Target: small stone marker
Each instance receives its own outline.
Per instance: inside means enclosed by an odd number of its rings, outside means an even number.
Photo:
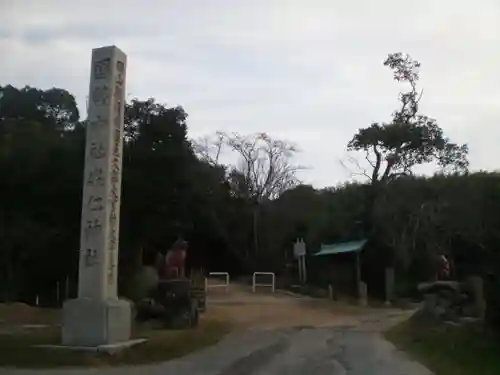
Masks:
[[[394,293],[395,273],[394,268],[388,266],[385,270],[385,305],[391,305],[394,299]]]
[[[368,301],[367,284],[364,282],[360,282],[359,285],[359,301],[358,301],[360,306],[366,306],[368,305]]]
[[[117,274],[122,163],[124,107],[125,97],[126,55],[115,46],[96,48],[92,52],[91,74],[87,125],[81,227],[79,268],[78,298],[66,302],[63,307],[63,322],[62,337],[63,345],[91,347],[116,344],[130,340],[131,316],[131,304],[127,301],[118,299],[117,290]]]

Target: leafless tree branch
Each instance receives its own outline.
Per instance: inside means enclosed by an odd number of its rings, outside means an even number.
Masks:
[[[204,160],[217,164],[222,148],[225,146],[238,155],[239,159],[237,163],[233,168],[233,176],[239,185],[240,192],[244,191],[250,197],[258,201],[276,198],[286,190],[294,186],[298,183],[297,173],[302,167],[291,163],[291,159],[299,151],[295,145],[281,140],[275,140],[265,133],[257,133],[249,135],[243,135],[236,133],[227,134],[219,131],[215,137],[210,138],[206,137],[195,143],[197,155]],[[234,173],[239,174],[238,179]]]
[[[362,167],[358,159],[351,155],[347,155],[345,158],[345,161],[341,159],[340,161],[339,161],[343,168],[347,170],[350,174],[351,177],[360,176],[368,178],[371,182],[372,178],[367,172],[367,169]],[[349,168],[346,163],[352,164],[353,168]],[[366,157],[369,162],[368,155]],[[357,170],[352,169],[354,168]]]
[[[202,160],[212,165],[218,165],[220,156],[224,145],[224,133],[218,132],[213,136],[205,136],[200,138],[196,140],[192,140],[191,142],[194,152],[200,160]]]

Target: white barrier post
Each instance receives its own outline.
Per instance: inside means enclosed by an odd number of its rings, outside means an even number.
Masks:
[[[274,294],[275,290],[275,273],[273,272],[254,272],[253,277],[252,287],[252,291],[255,292],[256,290],[256,286],[258,286],[271,287]],[[258,275],[271,275],[272,277],[272,282],[273,283],[269,284],[256,283],[256,276]]]
[[[230,278],[229,273],[225,272],[209,272],[209,276],[205,278],[205,288],[206,292],[208,292],[208,288],[211,287],[225,287],[226,291],[226,293],[229,289]],[[225,276],[226,283],[222,284],[209,284],[208,279],[212,276]]]

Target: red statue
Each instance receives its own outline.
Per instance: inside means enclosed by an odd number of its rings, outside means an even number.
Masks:
[[[166,279],[181,278],[185,276],[185,263],[186,255],[188,247],[188,243],[182,239],[178,239],[164,257],[159,258],[159,275],[160,279]]]
[[[441,254],[438,258],[438,279],[442,280],[446,280],[450,278],[451,272],[450,262],[449,261],[447,256],[443,254]]]

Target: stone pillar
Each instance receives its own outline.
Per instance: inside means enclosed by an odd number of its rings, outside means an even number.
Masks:
[[[306,284],[307,282],[307,278],[306,261],[306,256],[304,255],[300,258],[302,258],[302,271],[303,283]]]
[[[359,290],[358,291],[359,296],[358,297],[358,302],[360,306],[367,306],[368,304],[368,297],[367,284],[364,282],[360,282],[358,286]]]
[[[92,52],[90,87],[86,139],[79,265],[78,298],[65,303],[63,309],[63,324],[62,337],[63,345],[82,346],[97,346],[122,342],[130,339],[131,307],[128,301],[117,299],[117,276],[120,210],[125,89],[126,55],[115,46],[96,48]]]
[[[394,291],[395,275],[394,268],[388,266],[385,270],[385,304],[390,306],[394,299]]]
[[[334,298],[333,288],[331,284],[328,284],[328,298],[331,300],[335,299]]]

